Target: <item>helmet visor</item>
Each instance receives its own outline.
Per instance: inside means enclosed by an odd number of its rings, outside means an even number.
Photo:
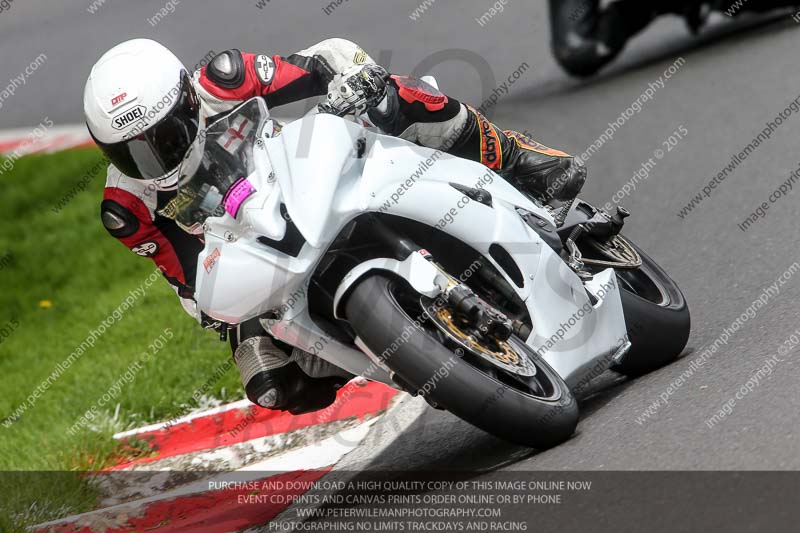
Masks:
[[[182,74],[179,89],[176,100],[167,115],[158,122],[137,135],[116,143],[106,144],[94,139],[97,144],[115,167],[129,177],[148,180],[161,178],[177,169],[195,138],[198,130],[200,105],[188,74],[185,70]]]

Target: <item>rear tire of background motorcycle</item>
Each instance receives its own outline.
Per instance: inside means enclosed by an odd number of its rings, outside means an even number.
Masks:
[[[639,376],[655,370],[677,359],[687,344],[691,327],[690,312],[685,298],[679,287],[659,265],[635,244],[631,243],[642,258],[642,266],[638,269],[663,288],[669,297],[667,302],[660,305],[639,296],[620,285],[621,298],[629,337],[632,347],[621,363],[612,367],[613,370],[631,377]]]
[[[520,341],[531,357],[544,366],[545,377],[553,384],[554,400],[543,400],[510,388],[467,363],[428,333],[417,327],[397,302],[391,292],[393,280],[384,275],[374,274],[359,282],[346,303],[347,319],[362,341],[377,355],[396,347],[385,359],[385,363],[411,390],[421,390],[448,365],[447,374],[433,384],[427,398],[469,423],[507,441],[539,449],[549,448],[568,440],[577,426],[579,415],[576,400],[560,376],[530,349]]]

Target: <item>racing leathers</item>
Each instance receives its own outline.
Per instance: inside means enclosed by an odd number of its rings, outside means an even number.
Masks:
[[[228,112],[250,98],[262,96],[270,108],[313,97],[328,95],[329,106],[353,105],[386,133],[485,164],[519,186],[546,200],[575,197],[585,179],[585,168],[566,153],[548,148],[520,133],[501,130],[478,111],[442,93],[426,83],[400,76],[390,76],[355,44],[343,39],[329,39],[287,57],[251,54],[232,49],[217,55],[207,66],[194,73],[192,81],[201,102],[201,111],[207,121]],[[154,260],[178,294],[185,309],[200,321],[193,298],[197,257],[203,246],[201,237],[186,232],[159,211],[177,195],[173,185],[129,178],[111,165],[101,208],[102,221],[107,230],[135,253]],[[231,335],[231,344],[249,399],[263,407],[300,413],[321,409],[334,401],[336,390],[352,377],[335,367],[272,339],[255,319],[238,327]],[[254,373],[254,363],[261,370]]]

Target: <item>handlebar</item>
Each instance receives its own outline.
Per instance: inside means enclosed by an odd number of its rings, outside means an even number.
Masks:
[[[325,103],[320,103],[317,107],[317,112],[323,114],[329,114],[340,117],[343,117],[353,112],[355,108],[354,106],[347,109],[343,111],[333,109],[329,104]]]

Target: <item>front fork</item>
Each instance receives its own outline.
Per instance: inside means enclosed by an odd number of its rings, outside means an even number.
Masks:
[[[401,235],[378,220],[373,218],[375,232],[379,238],[392,249],[396,259],[400,261],[405,260],[411,253],[418,253],[436,268],[448,281],[444,294],[446,300],[458,318],[483,333],[502,341],[507,341],[515,331],[511,320],[475,294],[469,287],[452,276],[438,263],[430,252],[410,239]]]

